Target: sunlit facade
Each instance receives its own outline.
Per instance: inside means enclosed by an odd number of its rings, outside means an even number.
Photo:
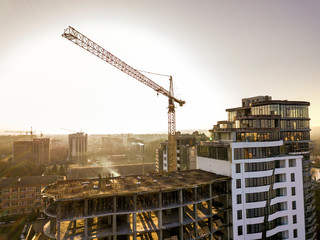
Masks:
[[[308,111],[309,103],[300,101],[288,101],[272,100],[270,96],[262,96],[242,99],[242,107],[227,109],[228,115],[228,121],[221,121],[211,130],[214,142],[204,143],[198,147],[198,154],[197,163],[199,169],[208,169],[212,172],[224,174],[232,177],[233,207],[233,231],[234,239],[256,239],[260,238],[281,239],[315,239],[315,222],[313,191],[311,184],[309,143],[310,143],[310,132]]]

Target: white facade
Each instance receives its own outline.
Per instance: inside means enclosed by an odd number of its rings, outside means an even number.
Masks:
[[[197,157],[197,168],[207,171],[232,177],[232,208],[233,230],[233,239],[262,239],[263,228],[267,226],[266,237],[272,237],[277,240],[277,234],[281,234],[281,238],[290,239],[305,239],[304,208],[303,190],[302,159],[302,155],[281,155],[273,157],[242,159],[235,159],[235,149],[276,147],[284,145],[282,141],[264,142],[233,142],[229,144],[232,151],[232,161],[221,160],[203,157]],[[265,197],[268,193],[272,197]]]

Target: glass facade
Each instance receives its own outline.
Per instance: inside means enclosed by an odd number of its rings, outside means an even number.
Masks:
[[[269,105],[256,106],[252,107],[251,110],[251,114],[254,115],[280,115],[282,119],[283,118],[308,118],[309,116],[308,110],[308,106],[304,105],[299,105],[279,104],[267,104]]]
[[[198,144],[197,149],[197,155],[201,157],[205,157],[210,158],[224,160],[228,160],[228,147],[206,146],[199,146]]]

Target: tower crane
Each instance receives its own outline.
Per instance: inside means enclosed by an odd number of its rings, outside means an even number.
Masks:
[[[178,99],[174,97],[172,76],[169,76],[170,84],[169,91],[160,86],[144,75],[141,72],[127,64],[91,40],[73,28],[74,27],[69,26],[61,36],[65,38],[96,56],[127,74],[151,88],[157,92],[167,97],[169,102],[168,113],[168,171],[177,171],[176,148],[176,141],[175,134],[176,130],[175,111],[175,102],[182,106],[185,104],[185,101]]]
[[[29,134],[33,135],[35,132],[35,130],[34,132],[31,126],[31,130],[21,131],[14,131],[8,130],[4,132],[13,133],[17,133],[21,134],[25,133],[26,135]]]

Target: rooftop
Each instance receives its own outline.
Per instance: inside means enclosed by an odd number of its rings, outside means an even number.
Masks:
[[[0,189],[10,188],[23,187],[33,186],[40,185],[44,185],[51,184],[57,181],[59,177],[55,175],[45,175],[43,176],[34,176],[18,177],[4,178],[0,180]]]
[[[56,200],[68,200],[87,197],[90,198],[106,196],[148,193],[163,191],[168,191],[183,188],[192,187],[217,181],[224,181],[229,179],[229,177],[200,170],[187,170],[189,171],[172,172],[167,175],[156,174],[138,175],[122,177],[104,178],[99,178],[84,180],[76,180],[58,181],[58,183],[47,186],[42,195],[53,198]]]

